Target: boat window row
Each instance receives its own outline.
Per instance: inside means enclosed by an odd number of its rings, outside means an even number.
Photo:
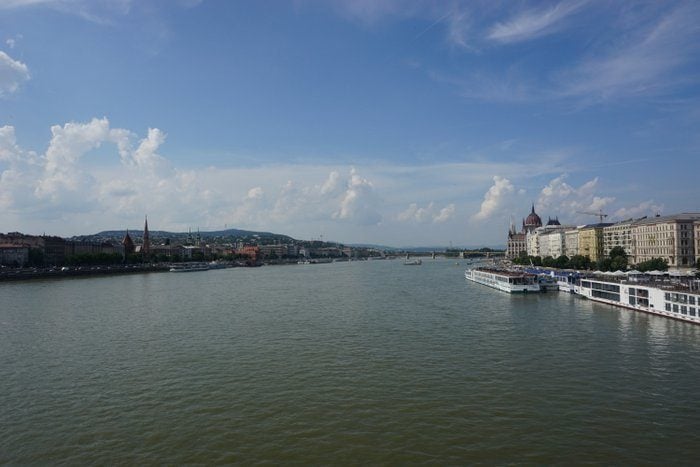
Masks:
[[[581,286],[585,288],[589,288],[593,290],[606,291],[616,293],[619,295],[620,291],[620,286],[615,284],[602,283],[586,281],[582,281]]]
[[[618,293],[610,292],[601,290],[593,289],[591,293],[593,297],[605,299],[620,302],[620,294]]]
[[[632,296],[647,298],[649,297],[649,291],[646,289],[629,288],[629,295]]]
[[[511,284],[520,285],[530,285],[534,284],[534,278],[532,277],[517,277],[509,279]]]
[[[481,273],[477,271],[476,270],[473,274],[474,279],[476,279],[480,281],[484,284],[490,285],[494,285],[496,284],[496,280],[495,280],[493,275],[491,274],[485,273]]]
[[[683,315],[687,315],[693,317],[700,316],[700,308],[696,309],[695,307],[690,307],[686,305],[680,305],[676,303],[672,303],[666,302],[665,307],[666,311],[677,313],[679,313]]]
[[[495,284],[496,282],[507,283],[517,285],[530,285],[534,284],[534,277],[527,276],[511,277],[499,275],[491,273],[486,273],[478,271],[474,271],[473,276],[476,280],[477,278],[481,281],[488,284]]]
[[[649,307],[649,298],[637,297],[630,295],[629,298],[629,304],[635,306]]]
[[[700,298],[693,295],[689,295],[681,293],[675,293],[665,292],[665,299],[671,302],[688,304],[693,305],[697,304],[700,305]]]

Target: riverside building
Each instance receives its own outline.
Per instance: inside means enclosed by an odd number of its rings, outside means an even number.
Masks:
[[[565,253],[565,232],[573,227],[571,226],[562,226],[558,220],[549,218],[547,225],[538,228],[527,234],[528,255],[535,256],[557,258]]]
[[[522,228],[520,232],[516,232],[514,223],[511,221],[508,237],[506,254],[506,258],[509,259],[515,258],[528,252],[527,241],[527,234],[542,226],[542,221],[538,214],[535,213],[534,202],[531,211],[531,212],[522,222]]]
[[[512,259],[522,255],[545,257],[550,256],[554,258],[564,255],[570,258],[577,255],[587,256],[593,263],[610,256],[612,248],[621,247],[627,255],[629,264],[633,265],[656,258],[662,258],[671,268],[690,268],[700,264],[700,213],[684,213],[647,218],[629,219],[619,222],[590,224],[577,227],[560,225],[558,219],[549,218],[548,224],[543,226],[540,216],[536,214],[533,204],[530,214],[523,220],[521,232],[517,232],[512,221],[508,235],[506,258]]]
[[[590,224],[579,228],[578,245],[579,254],[583,256],[588,256],[591,261],[595,262],[603,258],[604,246],[603,229],[608,226],[613,225],[610,223],[599,223],[597,224]]]
[[[564,255],[570,258],[574,256],[579,255],[579,232],[577,228],[573,228],[568,230],[564,233],[565,238],[564,251]]]
[[[609,256],[611,250],[616,247],[621,247],[628,257],[632,256],[632,232],[635,220],[630,219],[624,221],[612,224],[603,228],[603,255],[607,257]]]
[[[631,233],[632,248],[631,249],[632,263],[636,264],[656,258],[662,258],[672,267],[690,267],[696,264],[698,253],[696,237],[697,225],[700,220],[700,213],[683,213],[661,217],[661,216],[635,221]]]

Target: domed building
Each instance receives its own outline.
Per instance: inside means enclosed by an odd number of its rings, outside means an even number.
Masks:
[[[523,232],[532,232],[537,228],[543,226],[542,221],[538,214],[536,214],[534,207],[534,202],[532,206],[531,212],[523,221]]]
[[[522,229],[520,233],[516,232],[515,225],[511,220],[507,243],[506,258],[511,259],[520,256],[521,252],[527,252],[527,234],[536,231],[534,230],[542,226],[542,221],[539,215],[535,212],[534,202],[530,213],[522,222]]]

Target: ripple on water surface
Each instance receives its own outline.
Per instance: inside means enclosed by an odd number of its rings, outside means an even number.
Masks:
[[[0,461],[4,463],[304,463],[408,463],[521,462],[692,463],[700,453],[700,426],[696,391],[700,375],[700,330],[692,325],[595,304],[561,294],[514,297],[463,280],[462,269],[447,261],[425,261],[422,267],[404,267],[399,261],[209,271],[190,274],[165,274],[8,284],[0,284],[3,305],[0,315]]]

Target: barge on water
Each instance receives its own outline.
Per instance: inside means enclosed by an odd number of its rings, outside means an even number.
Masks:
[[[537,280],[537,276],[526,273],[500,269],[480,267],[465,270],[465,279],[509,293],[532,293],[541,291],[540,285]]]

